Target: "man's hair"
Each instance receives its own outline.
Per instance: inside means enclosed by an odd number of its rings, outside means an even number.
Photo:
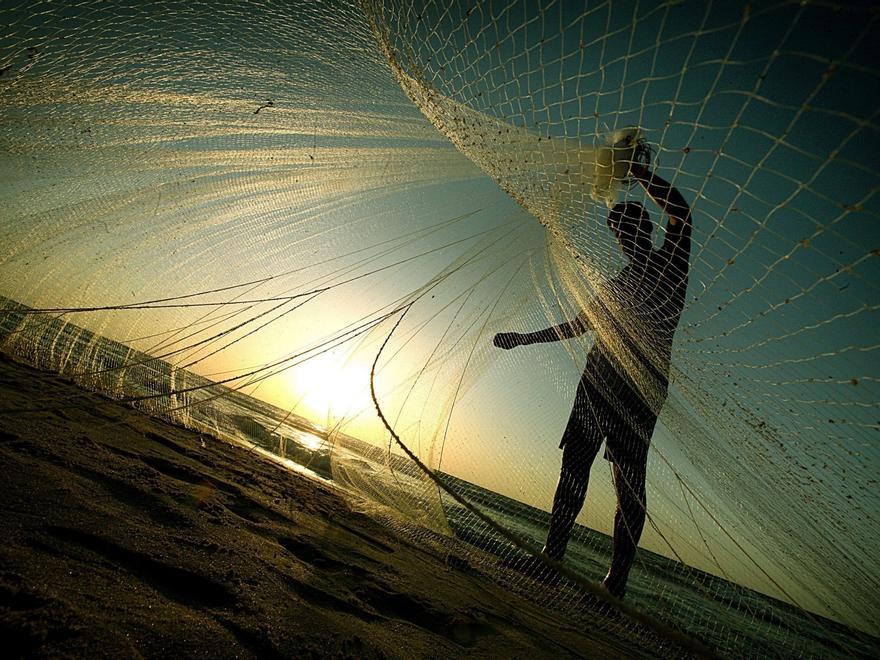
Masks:
[[[622,234],[626,234],[635,237],[638,231],[650,236],[653,226],[648,213],[645,210],[643,204],[636,202],[623,202],[615,205],[610,211],[607,219],[607,223],[610,228]]]

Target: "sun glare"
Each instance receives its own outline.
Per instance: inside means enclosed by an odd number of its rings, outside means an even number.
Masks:
[[[320,418],[329,416],[335,418],[354,417],[364,411],[373,408],[369,390],[370,365],[342,353],[331,352],[316,357],[290,370],[288,379],[291,387],[306,408],[314,415]]]

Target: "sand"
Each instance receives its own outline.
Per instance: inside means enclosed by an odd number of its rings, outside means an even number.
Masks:
[[[68,380],[1,359],[0,364],[0,410],[42,407],[57,409],[0,415],[0,530],[0,633],[4,654],[15,656],[212,657],[285,657],[430,658],[475,657],[525,658],[620,655],[623,647],[607,633],[592,632],[503,589],[489,577],[453,556],[418,544],[364,512],[366,508],[331,486],[292,472],[242,448],[151,418],[129,407],[79,389]]]

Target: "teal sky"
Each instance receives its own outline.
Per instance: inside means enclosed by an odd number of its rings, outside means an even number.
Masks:
[[[532,216],[440,132],[398,86],[360,9],[330,2],[305,6],[164,3],[162,11],[110,4],[93,10],[36,5],[13,10],[0,42],[0,152],[1,293],[36,306],[116,305],[272,279],[198,300],[275,298],[364,275],[324,293],[265,326],[193,367],[206,375],[271,363],[415,299],[384,353],[378,383],[402,435],[431,465],[546,510],[550,504],[561,457],[557,447],[590,340],[500,352],[490,346],[494,331],[539,329],[574,314],[578,293],[560,286],[573,258]],[[448,99],[541,139],[576,140],[592,148],[607,131],[637,124],[657,150],[656,170],[677,185],[694,208],[694,243],[688,300],[676,337],[670,395],[655,433],[649,469],[649,510],[663,536],[646,529],[643,546],[877,633],[880,457],[877,379],[878,231],[877,165],[880,82],[868,49],[877,39],[876,12],[796,3],[756,4],[746,18],[741,3],[605,3],[573,13],[573,3],[485,3],[468,15],[439,2],[392,15],[390,43],[410,45],[401,62]],[[612,277],[624,264],[604,225],[605,208],[572,191],[556,222],[568,241],[601,277]],[[199,321],[208,310],[187,308],[78,315],[72,320],[143,349],[158,346],[155,335]],[[395,318],[338,350],[323,369],[368,388],[364,371]],[[330,424],[344,416],[350,433],[386,442],[371,410],[348,388],[339,386],[331,413],[297,409]],[[302,366],[272,378],[255,393],[284,408],[300,402],[320,375]],[[608,532],[613,511],[607,464],[597,460],[582,523]],[[258,316],[277,301],[223,308],[208,318],[239,311],[198,337]],[[193,349],[178,356],[182,365],[210,351]],[[472,149],[492,155],[493,144],[483,137]]]

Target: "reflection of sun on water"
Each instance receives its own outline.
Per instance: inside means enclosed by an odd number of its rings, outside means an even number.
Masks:
[[[369,391],[370,365],[365,362],[351,358],[347,354],[333,351],[309,360],[287,371],[289,385],[310,413],[319,418],[331,417],[335,418],[352,417],[363,411],[371,410],[373,406]]]
[[[324,444],[324,440],[314,434],[303,432],[296,432],[295,438],[297,442],[307,449],[314,451],[321,449]]]

